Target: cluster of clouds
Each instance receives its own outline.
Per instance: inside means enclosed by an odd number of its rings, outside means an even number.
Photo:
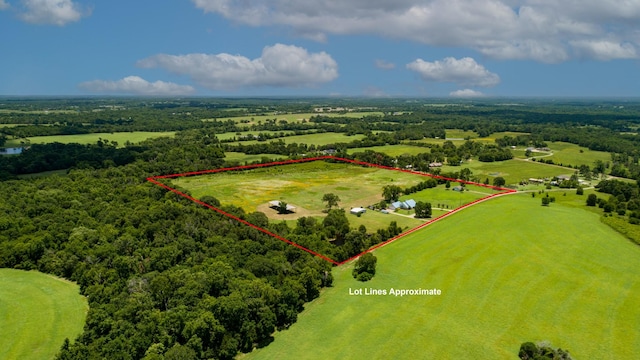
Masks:
[[[136,65],[141,68],[159,68],[176,75],[186,76],[194,83],[208,89],[230,91],[250,87],[311,87],[334,80],[338,77],[338,66],[335,60],[325,52],[309,53],[306,49],[292,45],[276,44],[264,48],[260,57],[253,60],[240,55],[222,54],[194,54],[178,55],[158,54],[138,61]],[[460,59],[449,57],[431,62],[419,58],[406,65],[406,69],[414,72],[426,82],[452,83],[460,86],[481,87],[491,87],[500,83],[500,78],[468,56]],[[83,83],[79,86],[88,91],[107,93],[127,93],[143,95],[187,95],[195,92],[194,87],[159,81],[151,83],[137,76],[129,76],[118,81],[96,80]],[[451,96],[462,97],[473,97],[482,96],[481,92],[469,89],[452,92]],[[382,60],[375,60],[375,66],[383,70],[391,70],[395,68],[395,64]],[[380,88],[370,87],[364,90],[366,96],[386,96]]]
[[[122,93],[153,96],[164,96],[187,95],[195,93],[195,88],[188,85],[179,85],[174,83],[161,81],[150,82],[138,76],[129,76],[117,81],[101,80],[97,80],[86,82],[79,84],[80,88],[93,92],[106,93]]]
[[[411,41],[433,46],[469,48],[488,58],[506,60],[532,60],[547,63],[557,63],[573,59],[591,59],[599,61],[640,58],[640,1],[597,0],[318,0],[313,2],[284,0],[191,0],[193,6],[207,13],[214,13],[238,24],[259,27],[275,27],[289,29],[293,35],[327,42],[328,36],[366,34]],[[253,59],[240,55],[195,53],[183,55],[158,54],[138,61],[136,65],[144,69],[161,69],[172,74],[187,77],[193,84],[209,89],[227,91],[250,87],[313,87],[338,78],[338,65],[330,55],[324,52],[311,53],[298,46],[277,44],[264,48],[260,57]],[[419,59],[405,65],[405,69],[415,72],[425,82],[453,83],[464,89],[451,92],[454,97],[475,97],[484,95],[471,87],[491,87],[500,83],[500,78],[470,57],[456,58],[450,57],[434,61]],[[92,12],[75,0],[0,0],[0,10],[13,10],[21,20],[29,23],[62,26],[78,21]],[[96,80],[83,83],[79,86],[89,91],[153,95],[191,94],[197,90],[192,86],[160,81],[150,82],[137,76],[129,76],[119,80]],[[395,64],[379,59],[374,64],[379,70],[390,71],[396,68]],[[378,88],[372,88],[368,92],[382,94]]]
[[[206,12],[215,13],[238,23],[253,26],[286,26],[296,34],[324,42],[328,35],[372,34],[399,39],[403,39],[436,46],[465,47],[474,49],[486,56],[498,59],[529,59],[550,63],[562,62],[574,58],[587,58],[601,60],[640,58],[640,1],[600,0],[351,0],[320,0],[312,2],[277,0],[266,2],[259,0],[192,0],[195,6]]]
[[[16,1],[17,4],[13,6],[5,0],[0,0],[0,11],[14,7],[18,13],[19,18],[28,23],[37,24],[63,26],[69,23],[79,21],[81,18],[90,14],[89,9],[84,9],[76,3],[71,0],[24,0]]]
[[[306,49],[292,45],[276,44],[264,48],[259,58],[251,59],[241,55],[222,54],[195,54],[178,55],[158,54],[138,61],[136,65],[141,68],[159,68],[174,74],[186,76],[195,83],[203,87],[214,90],[234,90],[247,87],[262,87],[266,86],[295,88],[314,86],[334,80],[338,77],[338,66],[335,60],[325,52],[309,53]],[[150,95],[188,94],[194,91],[193,87],[161,82],[149,83],[139,77],[132,76],[116,81],[95,80],[81,84],[82,89],[98,92],[117,92]]]

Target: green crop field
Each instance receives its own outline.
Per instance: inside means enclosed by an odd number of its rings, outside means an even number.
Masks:
[[[281,140],[288,144],[291,143],[302,143],[310,145],[312,144],[317,145],[325,145],[339,143],[348,143],[356,140],[360,140],[364,138],[364,135],[356,135],[348,136],[342,133],[328,133],[308,134],[284,137],[276,140],[269,140],[272,141],[276,141]],[[235,145],[241,144],[246,145],[260,143],[259,141],[255,140],[231,143]]]
[[[246,359],[339,359],[516,359],[521,342],[549,341],[554,346],[569,350],[575,359],[636,359],[640,349],[640,308],[638,300],[640,277],[636,271],[640,258],[640,248],[600,222],[597,214],[578,208],[555,203],[548,207],[541,207],[539,199],[526,195],[507,195],[472,207],[375,251],[378,261],[377,273],[371,282],[356,282],[351,276],[352,264],[334,269],[334,287],[324,290],[320,297],[308,305],[295,324],[289,329],[275,334],[275,340],[269,346],[242,357]],[[441,289],[441,296],[370,296],[349,295],[360,288],[387,289]]]
[[[115,133],[97,133],[72,135],[39,136],[27,138],[31,144],[40,144],[58,142],[67,144],[71,143],[90,144],[95,143],[100,139],[118,142],[119,146],[124,146],[125,142],[137,143],[150,138],[175,136],[175,132],[117,132]],[[9,139],[4,146],[9,147],[16,147],[21,145],[21,141],[26,139]]]
[[[88,308],[86,299],[79,294],[79,287],[73,283],[41,273],[9,269],[0,269],[0,359],[21,359],[48,360],[53,358],[63,344],[65,337],[72,341],[82,332]]]

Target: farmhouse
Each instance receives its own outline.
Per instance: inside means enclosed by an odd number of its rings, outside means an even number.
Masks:
[[[269,204],[271,208],[278,209],[280,206],[280,201],[276,200],[272,201],[270,201]],[[286,210],[289,212],[295,212],[296,207],[288,204],[286,206]]]
[[[389,207],[390,210],[401,209],[411,209],[415,208],[416,204],[416,201],[412,199],[408,199],[410,200],[393,202]]]
[[[361,207],[354,207],[356,208],[351,208],[350,213],[355,215],[359,215],[365,213],[366,211],[366,209]]]

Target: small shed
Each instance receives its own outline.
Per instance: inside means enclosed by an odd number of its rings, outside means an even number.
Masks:
[[[356,215],[362,214],[366,212],[366,209],[361,207],[354,207],[356,208],[351,208],[350,213]]]

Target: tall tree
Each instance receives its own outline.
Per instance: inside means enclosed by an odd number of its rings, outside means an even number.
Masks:
[[[415,206],[415,217],[418,218],[430,218],[432,214],[432,207],[431,203],[427,203],[420,201],[418,201]]]
[[[338,206],[338,202],[342,200],[336,195],[332,193],[328,193],[323,195],[322,200],[324,202],[326,202],[327,210],[331,210],[333,206]]]

